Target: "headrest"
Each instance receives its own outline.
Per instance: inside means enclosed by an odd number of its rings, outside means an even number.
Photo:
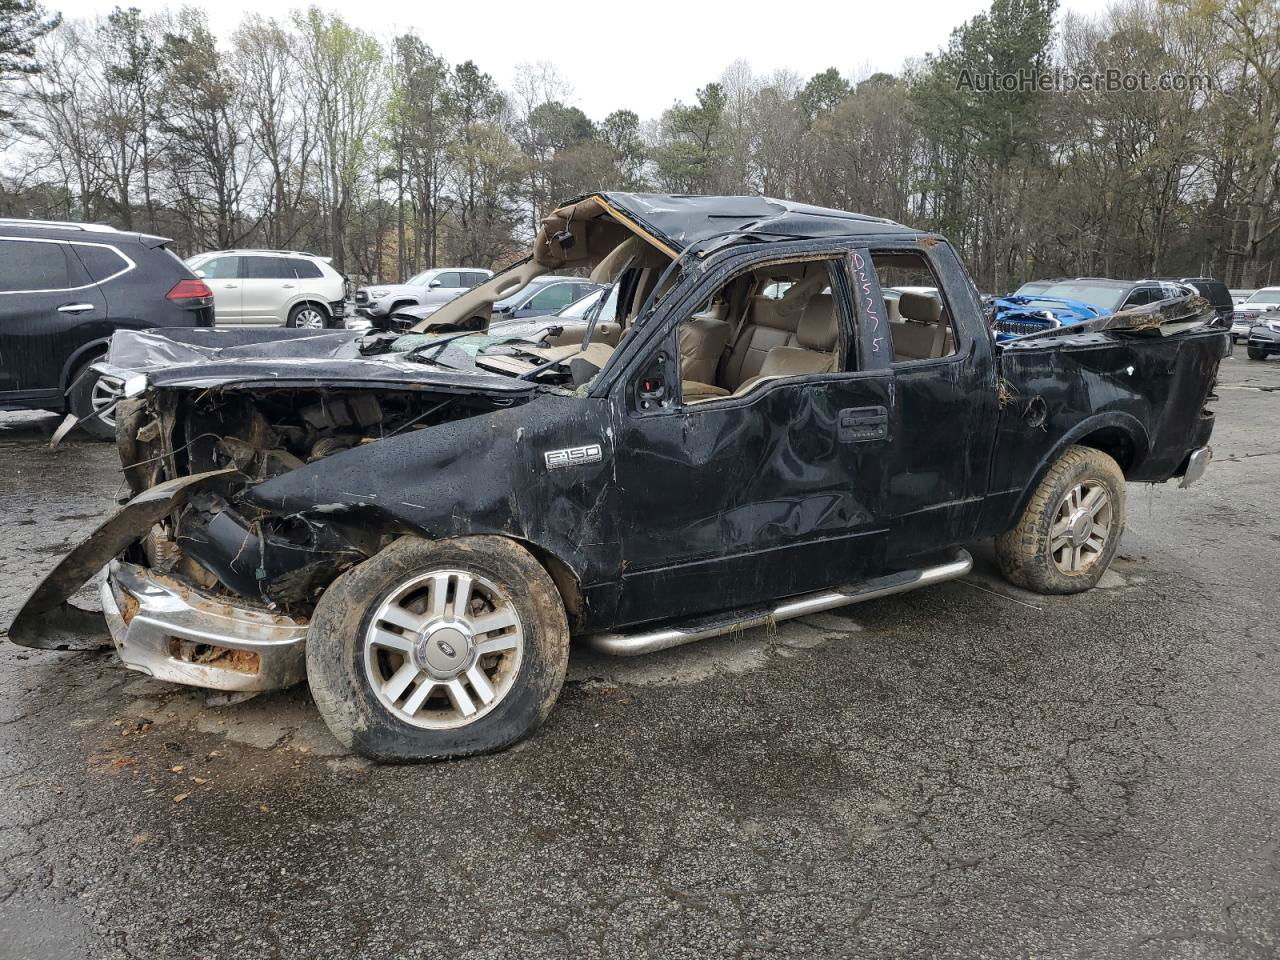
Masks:
[[[754,325],[790,332],[796,331],[799,318],[797,312],[787,310],[781,305],[783,301],[760,295],[751,297],[750,318],[749,322]]]
[[[909,292],[901,292],[899,300],[899,311],[902,318],[928,323],[937,324],[941,318],[942,306],[941,302],[937,297]]]
[[[837,339],[837,326],[832,295],[828,293],[819,293],[811,296],[804,308],[796,333],[797,343],[809,349],[827,352],[834,351]]]

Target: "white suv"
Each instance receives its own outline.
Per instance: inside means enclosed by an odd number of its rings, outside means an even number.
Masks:
[[[428,307],[433,311],[469,290],[485,282],[494,275],[491,270],[477,268],[445,267],[429,269],[411,277],[405,284],[373,284],[356,290],[354,300],[356,313],[365,318],[372,320],[388,317],[400,308],[418,305]]]
[[[316,329],[339,325],[345,309],[346,281],[324,258],[304,253],[270,250],[228,250],[199,254],[188,259],[185,263],[213,289],[217,324],[270,324]]]

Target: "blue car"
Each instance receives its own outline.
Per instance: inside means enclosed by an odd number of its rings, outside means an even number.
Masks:
[[[1196,292],[1184,284],[1172,281],[1152,280],[1129,281],[1092,277],[1082,277],[1053,281],[1035,281],[1025,284],[1011,295],[994,300],[991,305],[991,318],[997,341],[1004,341],[1058,327],[1077,324],[1104,315]]]
[[[996,341],[1000,342],[1058,327],[1079,323],[1113,311],[1072,299],[1038,295],[1034,296],[1021,296],[1017,294],[995,299],[992,303]]]

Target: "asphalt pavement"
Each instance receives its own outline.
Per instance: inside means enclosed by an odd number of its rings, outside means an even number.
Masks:
[[[982,543],[973,575],[959,581],[641,659],[616,661],[576,650],[559,704],[542,731],[515,749],[495,756],[416,767],[375,767],[345,753],[326,731],[303,687],[230,706],[122,669],[108,654],[38,652],[0,644],[0,958],[520,958],[1006,957],[1269,958],[1280,952],[1280,784],[1280,361],[1248,362],[1242,352],[1223,364],[1213,465],[1195,488],[1129,486],[1129,521],[1118,559],[1098,590],[1072,598],[1042,598],[1005,585]],[[6,623],[41,575],[109,511],[122,488],[114,448],[77,439],[48,449],[56,416],[0,413],[0,625]]]

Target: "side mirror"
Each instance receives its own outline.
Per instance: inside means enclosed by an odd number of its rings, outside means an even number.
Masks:
[[[434,289],[442,286],[442,281],[438,279],[434,279],[428,283],[428,289]]]
[[[194,272],[197,278],[205,279],[207,275],[203,269],[196,269]]]

